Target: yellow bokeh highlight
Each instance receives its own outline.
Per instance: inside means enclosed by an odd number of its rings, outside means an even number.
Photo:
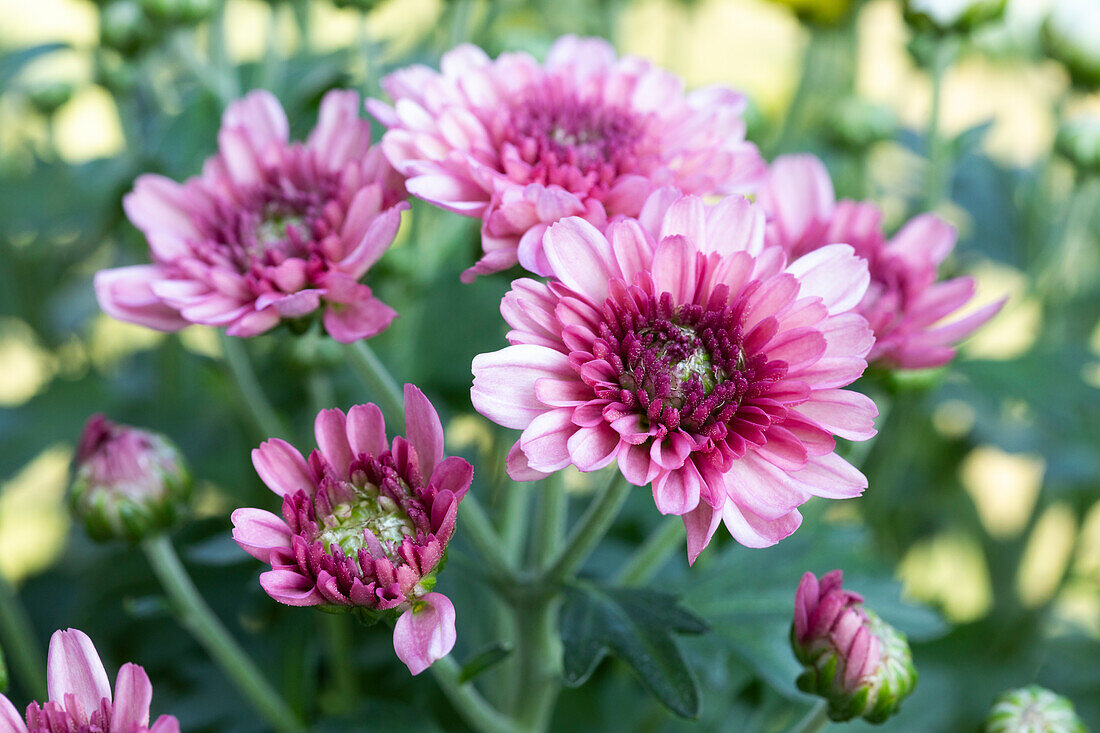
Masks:
[[[180,331],[178,335],[181,342],[185,349],[195,354],[217,360],[221,359],[223,353],[217,329],[209,326],[192,325]]]
[[[166,334],[139,325],[121,322],[101,313],[95,316],[92,322],[88,345],[89,356],[93,365],[99,370],[109,370],[126,358],[136,353],[154,348],[164,340]]]
[[[126,144],[117,107],[113,98],[106,90],[98,86],[87,86],[78,90],[70,101],[59,109],[54,119],[57,148],[62,158],[71,163],[78,163],[102,157],[111,157],[121,152]]]
[[[1042,484],[1045,467],[1045,461],[1038,455],[1007,453],[993,446],[979,446],[967,455],[959,469],[960,479],[975,505],[984,526],[991,536],[1002,539],[1014,537],[1022,531],[1031,515]]]
[[[974,267],[970,273],[977,282],[977,294],[969,304],[959,311],[959,317],[963,317],[974,310],[998,299],[1008,297],[1005,305],[995,317],[984,325],[962,345],[962,352],[966,357],[976,359],[1007,360],[1015,359],[1028,351],[1035,342],[1042,324],[1042,309],[1040,303],[1035,297],[1027,295],[1028,279],[1026,274],[1008,265],[986,261]]]
[[[12,581],[16,581],[49,567],[62,550],[70,522],[64,503],[64,496],[69,478],[70,447],[54,446],[45,450],[24,467],[19,473],[0,487],[0,574]]]
[[[95,4],[85,0],[0,0],[0,44],[9,47],[26,46],[61,41],[84,47],[94,45],[98,39],[98,13]]]
[[[0,381],[0,406],[15,407],[25,403],[37,394],[51,380],[55,370],[54,361],[48,351],[41,347],[33,330],[23,321],[12,318],[0,319],[0,373],[3,377]]]
[[[681,75],[690,87],[716,83],[726,84],[747,92],[762,109],[776,113],[789,101],[797,81],[796,72],[806,40],[805,32],[790,12],[764,0],[707,0],[691,5],[675,0],[642,0],[627,7],[619,18],[618,44],[622,52],[644,56]]]
[[[1037,607],[1049,600],[1057,590],[1074,549],[1077,530],[1076,516],[1070,506],[1060,502],[1047,508],[1037,522],[1029,538],[1017,573],[1017,590],[1023,604],[1028,607]]]
[[[973,621],[987,614],[992,604],[992,591],[988,568],[980,545],[974,537],[958,531],[950,531],[913,544],[899,565],[898,571],[903,583],[904,593],[913,599],[939,605],[949,619],[957,623]]]
[[[970,433],[976,420],[976,414],[973,408],[966,402],[952,399],[943,402],[935,407],[932,416],[933,427],[943,436],[953,438],[960,438]]]

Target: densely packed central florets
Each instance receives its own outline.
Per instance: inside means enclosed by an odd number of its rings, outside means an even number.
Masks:
[[[667,291],[658,297],[648,296],[636,287],[624,288],[621,302],[613,296],[607,299],[599,336],[611,351],[610,362],[619,370],[619,390],[596,386],[595,391],[599,397],[620,401],[624,406],[644,414],[648,421],[660,424],[666,430],[687,429],[719,440],[725,435],[725,424],[735,416],[742,400],[763,394],[762,386],[782,378],[786,370],[784,362],[769,362],[762,354],[747,357],[743,349],[743,301],[736,307],[728,303],[728,289],[720,285],[706,306],[694,304],[676,305]]]
[[[640,167],[646,117],[600,100],[584,99],[561,84],[548,82],[541,85],[533,85],[522,99],[505,112],[506,121],[501,122],[500,146],[514,146],[517,158],[531,168],[521,171],[526,180],[544,185],[557,185],[574,192],[585,191],[598,197],[605,196],[619,175],[635,172]],[[516,160],[506,155],[505,160]]]

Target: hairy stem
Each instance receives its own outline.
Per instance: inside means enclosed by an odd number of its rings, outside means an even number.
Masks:
[[[155,574],[172,602],[178,622],[192,634],[272,729],[284,733],[302,733],[306,729],[242,649],[202,598],[166,535],[160,534],[143,540],[141,546]]]
[[[788,733],[815,733],[825,728],[829,723],[827,703],[823,700],[818,700],[806,714]]]

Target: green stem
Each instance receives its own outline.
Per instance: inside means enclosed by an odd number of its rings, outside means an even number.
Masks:
[[[332,681],[328,699],[335,702],[331,707],[331,712],[337,714],[350,712],[359,701],[359,687],[351,653],[354,648],[350,625],[352,618],[348,614],[321,613],[327,662]]]
[[[404,402],[402,390],[364,339],[348,345],[347,350],[351,365],[381,409],[392,432],[399,433],[404,432]]]
[[[265,437],[284,437],[287,433],[277,413],[265,396],[249,360],[243,342],[239,339],[219,332],[223,353],[227,364],[237,384],[242,398],[257,426]]]
[[[930,114],[927,132],[927,144],[929,163],[927,187],[923,210],[931,211],[940,203],[945,193],[948,162],[940,131],[940,122],[944,76],[951,63],[953,54],[950,48],[942,47],[934,52],[929,71],[932,83],[932,94]]]
[[[488,565],[488,571],[495,580],[506,580],[514,578],[514,569],[502,553],[503,542],[490,521],[476,496],[468,492],[461,502],[459,510],[461,514],[460,522],[463,536],[469,539],[482,558]]]
[[[507,717],[503,715],[486,702],[471,682],[459,683],[460,668],[450,656],[435,661],[430,668],[437,682],[451,703],[471,726],[482,733],[518,733],[522,730]]]
[[[823,700],[818,700],[806,714],[788,733],[815,733],[825,728],[829,724],[828,711],[828,704]]]
[[[156,576],[173,603],[178,622],[190,632],[273,729],[282,733],[299,733],[307,730],[267,681],[202,598],[166,535],[160,534],[142,540],[141,546]]]
[[[22,690],[36,700],[46,700],[47,690],[44,656],[37,647],[36,638],[31,621],[16,592],[7,579],[0,575],[0,635]]]
[[[540,571],[560,551],[564,536],[567,510],[567,497],[564,489],[562,472],[558,472],[547,479],[539,488],[538,500],[535,517],[538,519],[532,540],[532,566]]]
[[[685,538],[685,528],[681,517],[671,516],[664,519],[657,531],[649,536],[616,575],[615,582],[620,585],[633,586],[645,585],[656,575],[674,552],[684,546]]]
[[[547,729],[559,690],[560,680],[559,666],[560,652],[556,628],[557,599],[555,595],[539,593],[516,602],[515,610],[518,633],[516,643],[517,675],[517,693],[514,701],[517,721],[524,730],[539,732]]]
[[[607,485],[589,506],[585,513],[573,528],[562,550],[545,571],[544,580],[549,584],[557,583],[576,572],[583,564],[610,528],[627,497],[632,486],[616,469]]]

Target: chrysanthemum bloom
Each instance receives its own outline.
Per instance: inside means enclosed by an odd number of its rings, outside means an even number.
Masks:
[[[861,376],[873,338],[862,316],[849,312],[864,294],[868,280],[866,265],[845,244],[824,248],[788,265],[781,248],[763,248],[763,212],[740,197],[728,197],[707,212],[702,199],[664,188],[650,196],[639,218],[612,222],[605,235],[581,218],[570,218],[549,227],[544,245],[554,279],[549,285],[521,278],[503,300],[501,312],[512,328],[507,349],[474,358],[472,401],[478,412],[506,427],[524,429],[509,456],[509,472],[516,479],[529,479],[573,465],[583,471],[595,471],[617,460],[623,476],[634,485],[650,485],[659,512],[684,516],[691,562],[708,543],[721,519],[738,542],[751,547],[769,546],[792,533],[802,522],[798,507],[814,495],[835,498],[858,496],[866,486],[865,477],[834,453],[834,435],[861,441],[874,435],[875,404],[863,394],[839,389]]]
[[[1030,686],[1006,692],[999,696],[985,721],[982,733],[1086,733],[1087,729],[1083,721],[1079,718],[1071,701],[1037,685]]]
[[[101,415],[94,415],[87,422],[80,438],[74,459],[74,477],[70,492],[70,505],[75,516],[82,520],[90,536],[97,540],[120,539],[138,541],[151,532],[172,527],[190,493],[192,482],[179,451],[166,437],[155,433],[111,422]]]
[[[0,733],[179,733],[179,723],[174,716],[163,715],[150,727],[149,722],[152,687],[143,668],[131,663],[124,664],[117,675],[114,696],[104,667],[89,637],[78,629],[57,630],[50,639],[47,669],[49,701],[43,704],[33,702],[26,708],[25,720],[6,696],[0,695]]]
[[[567,216],[581,216],[601,230],[613,215],[636,216],[648,194],[660,186],[676,186],[686,193],[715,194],[741,192],[759,183],[765,167],[754,145],[745,141],[744,97],[727,89],[711,87],[685,94],[680,79],[638,57],[617,57],[611,45],[600,39],[565,36],[556,41],[542,66],[526,53],[507,53],[492,61],[477,47],[465,44],[443,55],[440,72],[416,65],[387,76],[381,85],[394,101],[394,107],[369,99],[368,108],[389,130],[380,143],[391,163],[406,176],[409,192],[449,211],[482,219],[482,259],[462,274],[465,281],[518,264],[537,275],[549,275],[552,271],[541,244],[547,225]]]
[[[941,366],[955,357],[955,345],[995,315],[1003,304],[1003,300],[983,307],[967,316],[943,323],[944,319],[962,308],[975,294],[975,281],[968,276],[937,282],[937,267],[953,250],[958,232],[950,225],[930,213],[913,218],[890,241],[885,238],[881,225],[882,213],[873,203],[844,200],[837,203],[829,175],[822,162],[810,154],[779,157],[772,165],[758,200],[768,211],[767,244],[782,246],[791,257],[800,257],[833,243],[848,243],[868,265],[872,281],[857,309],[869,322],[876,340],[867,360],[884,366],[911,369]]]
[[[275,601],[294,606],[326,605],[359,608],[372,617],[378,612],[397,617],[394,638],[395,652],[415,675],[449,652],[456,640],[454,606],[444,595],[434,592],[435,574],[455,527],[458,505],[472,481],[472,466],[460,457],[443,457],[443,431],[437,412],[417,387],[405,385],[407,438],[397,437],[388,444],[382,413],[373,403],[352,407],[347,415],[335,408],[319,412],[314,428],[318,447],[307,460],[284,440],[270,439],[253,452],[253,464],[265,484],[283,499],[281,517],[260,509],[238,509],[232,515],[234,539],[245,551],[273,568],[260,577],[262,587]]]
[[[862,596],[842,588],[842,571],[835,570],[818,579],[810,572],[805,573],[796,592],[794,618],[791,633],[792,648],[805,670],[798,680],[798,686],[805,692],[825,698],[829,704],[829,715],[833,720],[844,721],[860,716],[872,723],[881,723],[896,712],[901,702],[916,687],[917,675],[905,636],[863,606]]]
[[[403,184],[377,148],[370,148],[370,124],[359,117],[359,96],[351,91],[330,91],[322,101],[318,124],[305,143],[288,143],[288,119],[275,97],[266,91],[255,91],[227,107],[219,134],[219,154],[206,162],[201,175],[180,184],[159,175],[142,175],[123,202],[127,216],[148,238],[153,263],[100,271],[94,279],[100,307],[112,317],[161,330],[176,330],[193,323],[225,328],[230,335],[246,337],[263,333],[282,321],[308,318],[324,307],[323,326],[334,339],[349,342],[375,335],[386,328],[397,313],[374,297],[370,288],[359,281],[393,241],[403,207]]]

